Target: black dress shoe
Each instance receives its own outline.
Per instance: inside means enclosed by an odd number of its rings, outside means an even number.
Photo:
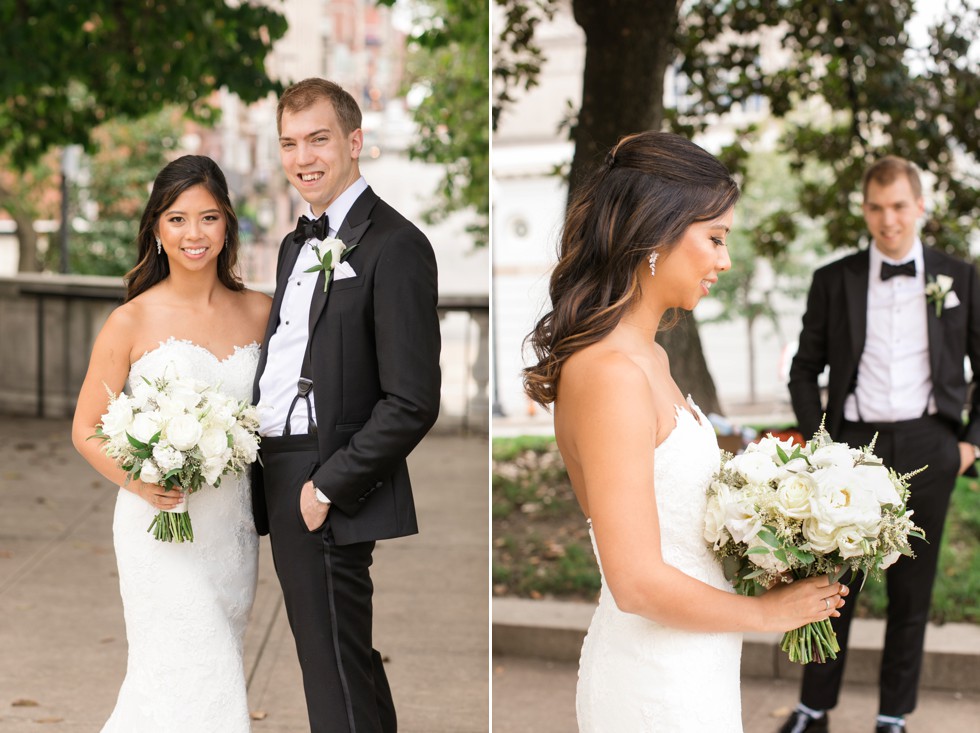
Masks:
[[[890,724],[876,724],[875,733],[907,733],[907,728],[903,726],[888,723]]]
[[[829,729],[829,717],[826,713],[820,718],[813,718],[798,710],[794,710],[784,724],[778,731],[778,733],[828,733]]]

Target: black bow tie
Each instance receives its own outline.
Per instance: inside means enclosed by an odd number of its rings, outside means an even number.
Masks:
[[[886,262],[882,262],[880,277],[882,281],[886,281],[891,278],[897,276],[905,276],[914,277],[916,274],[916,267],[914,259],[897,265],[893,265]]]
[[[301,244],[311,239],[324,240],[327,238],[329,227],[328,222],[328,218],[324,212],[320,217],[313,221],[309,220],[306,216],[301,216],[293,233],[293,241]]]

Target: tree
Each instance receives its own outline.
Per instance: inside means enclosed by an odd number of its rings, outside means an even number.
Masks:
[[[125,274],[136,262],[135,246],[140,218],[148,197],[148,187],[156,175],[169,159],[167,154],[179,146],[183,123],[182,111],[174,106],[132,122],[120,119],[109,122],[93,131],[96,150],[86,160],[86,184],[73,187],[72,214],[83,214],[86,221],[84,228],[73,228],[70,244],[70,271],[74,273],[117,276]],[[46,263],[49,269],[55,269],[56,252],[49,247]]]
[[[30,173],[46,151],[58,146],[81,144],[90,152],[95,148],[91,132],[102,123],[119,118],[135,120],[171,104],[182,106],[192,118],[207,124],[215,120],[218,110],[210,105],[210,95],[222,86],[250,103],[282,88],[268,77],[263,64],[274,43],[286,32],[286,18],[270,8],[245,2],[231,6],[221,0],[175,1],[149,0],[133,3],[99,0],[60,2],[53,0],[0,0],[0,42],[5,60],[0,78],[0,161],[17,172]],[[21,272],[38,267],[32,224],[34,217],[22,186],[5,180],[0,183],[0,205],[18,221]]]
[[[793,174],[802,180],[792,209],[774,213],[757,233],[761,253],[771,256],[787,243],[785,226],[801,215],[820,221],[830,243],[843,247],[858,242],[863,228],[854,200],[865,165],[886,151],[906,156],[936,178],[937,204],[925,228],[924,238],[945,248],[964,248],[968,233],[975,232],[979,202],[976,168],[980,130],[980,77],[972,44],[980,29],[977,9],[954,3],[931,29],[927,48],[913,49],[906,27],[913,10],[912,0],[858,0],[848,3],[819,0],[697,0],[680,12],[678,0],[572,0],[573,15],[586,32],[586,70],[583,76],[582,107],[571,127],[575,148],[569,183],[570,191],[620,135],[640,129],[672,129],[693,135],[732,110],[757,98],[767,100],[772,114],[787,121],[780,147],[790,155]],[[513,88],[535,84],[542,56],[532,41],[535,22],[558,6],[557,0],[498,0],[507,18],[495,62],[495,116],[513,97]],[[669,352],[678,384],[708,410],[718,407],[714,384],[704,362],[693,319],[685,318],[681,326],[658,336]],[[690,84],[681,109],[663,110],[663,72],[671,64]],[[737,172],[747,155],[739,132],[719,157]],[[763,68],[763,41],[785,54],[776,69]],[[655,45],[658,50],[632,51],[632,45]]]
[[[425,212],[424,217],[429,224],[441,221],[455,211],[474,210],[478,221],[466,229],[473,235],[477,246],[486,246],[489,234],[489,135],[487,124],[489,105],[489,10],[486,3],[467,0],[428,0],[416,21],[419,31],[411,38],[412,52],[408,62],[408,84],[423,84],[427,94],[413,113],[420,133],[408,151],[411,159],[443,164],[445,172],[438,189],[438,203]],[[381,4],[392,5],[396,0],[378,0]]]

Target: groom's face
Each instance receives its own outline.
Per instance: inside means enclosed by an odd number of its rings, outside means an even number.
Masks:
[[[902,175],[887,184],[873,180],[869,181],[863,205],[864,217],[877,249],[886,256],[895,260],[904,258],[913,247],[917,234],[917,221],[924,213],[924,203],[922,197],[917,197],[907,176]]]
[[[295,111],[284,111],[281,118],[280,155],[284,170],[290,182],[312,207],[315,215],[319,215],[345,190],[360,177],[358,162],[364,138],[360,129],[345,132],[330,101],[323,99],[306,109]]]

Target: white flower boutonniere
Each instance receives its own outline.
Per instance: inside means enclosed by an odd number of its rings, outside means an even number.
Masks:
[[[939,275],[934,279],[930,278],[925,288],[926,300],[935,307],[937,318],[941,317],[942,311],[947,305],[947,300],[952,301],[956,294],[952,292],[953,278],[947,275]],[[950,308],[959,302],[957,298],[956,303],[950,303]],[[952,293],[953,298],[949,298]]]
[[[339,263],[344,261],[358,245],[348,246],[338,238],[327,238],[321,243],[326,249],[322,254],[320,248],[317,244],[311,245],[320,263],[305,270],[306,273],[325,271],[324,292],[325,294],[328,290],[333,272]]]

